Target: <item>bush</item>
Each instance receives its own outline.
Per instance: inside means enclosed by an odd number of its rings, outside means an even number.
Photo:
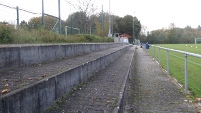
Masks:
[[[96,42],[94,43],[103,42],[113,42],[113,39],[111,38],[106,38],[108,37],[103,38],[95,35],[84,34],[68,35],[67,39],[65,35],[59,35],[51,31],[48,31],[44,29],[34,29],[30,30],[24,29],[17,28],[19,29],[15,29],[14,26],[6,24],[0,24],[0,43],[13,43],[17,44],[28,43],[85,43],[89,42],[91,43]]]
[[[0,27],[0,43],[11,43],[12,41],[13,34],[14,30],[14,26],[6,24],[2,24],[1,22]]]

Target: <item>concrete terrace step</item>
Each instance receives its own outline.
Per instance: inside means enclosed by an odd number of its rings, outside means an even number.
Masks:
[[[133,59],[134,51],[134,47],[132,47],[125,53],[114,61],[112,62],[103,69],[97,73],[86,82],[78,87],[75,88],[75,91],[73,91],[68,95],[58,102],[56,102],[54,106],[50,107],[46,112],[47,113],[107,113],[112,112],[116,113],[119,112],[123,113],[124,109],[125,100],[124,97],[126,97],[126,92],[128,77],[130,73],[131,64]]]
[[[58,43],[60,44],[16,44],[4,45],[0,45],[0,71],[4,70],[8,68],[12,68],[28,66],[35,64],[53,61],[57,59],[74,57],[74,56],[78,55],[82,55],[87,53],[99,51],[101,50],[119,46],[124,45],[126,44],[114,43],[96,43],[76,44],[62,44]]]
[[[115,58],[122,54],[126,50],[131,47],[129,44],[120,46],[104,50],[70,58],[65,58],[49,63],[43,64],[39,64],[35,66],[29,67],[11,69],[7,69],[0,72],[1,81],[0,82],[0,89],[9,89],[9,92],[5,93],[0,96],[0,112],[11,113],[24,113],[26,112],[33,113],[37,112],[38,113],[42,112],[50,106],[57,100],[67,93],[72,90],[72,88],[91,77],[93,74],[113,60]]]

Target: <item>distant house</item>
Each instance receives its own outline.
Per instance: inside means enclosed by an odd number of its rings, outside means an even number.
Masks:
[[[125,33],[121,34],[119,33],[115,33],[114,36],[114,42],[117,43],[129,43],[128,38],[131,38],[131,36]]]

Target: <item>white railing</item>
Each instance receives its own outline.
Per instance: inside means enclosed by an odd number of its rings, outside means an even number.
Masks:
[[[192,53],[184,51],[177,50],[168,48],[166,48],[158,46],[151,45],[152,48],[153,46],[154,50],[154,54],[153,56],[155,60],[156,56],[156,47],[158,50],[158,62],[160,65],[160,59],[161,61],[160,54],[161,56],[160,51],[162,49],[166,51],[166,59],[167,61],[166,63],[167,67],[166,65],[167,70],[166,68],[167,73],[169,73],[169,68],[170,70],[169,65],[169,51],[175,52],[179,53],[184,54],[184,64],[185,70],[184,68],[185,83],[185,93],[188,94],[188,56],[192,56],[194,57],[201,58],[201,55],[199,54]]]

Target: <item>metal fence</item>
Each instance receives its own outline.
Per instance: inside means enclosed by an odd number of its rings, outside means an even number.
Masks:
[[[48,1],[45,6],[46,6],[46,10],[48,7],[49,9],[44,12],[44,0],[42,0],[41,3],[42,11],[37,10],[39,9],[36,5],[36,8],[32,10],[36,10],[35,11],[27,10],[17,6],[14,6],[10,4],[0,1],[0,9],[1,11],[0,22],[5,23],[11,24],[15,26],[15,27],[20,25],[20,24],[24,25],[29,23],[30,19],[37,17],[41,17],[41,19],[42,23],[38,22],[39,23],[30,23],[34,25],[28,26],[30,27],[34,27],[41,26],[45,27],[50,30],[54,31],[59,32],[60,35],[62,31],[61,31],[62,29],[64,34],[64,29],[65,25],[61,26],[61,22],[60,9],[58,11],[59,11],[59,17],[53,15],[55,15],[55,11],[57,12],[57,10],[55,10],[55,7],[58,5],[56,4],[53,8],[52,4],[51,5],[51,11],[50,9],[49,11],[50,7],[48,3],[55,3],[53,1],[55,0]],[[45,17],[50,17],[55,19],[50,23],[45,21]],[[59,1],[58,6],[60,8],[60,0],[57,1]],[[56,24],[58,27],[59,28],[55,28]],[[48,12],[52,14],[47,14]],[[37,3],[39,6],[38,2]],[[39,25],[40,24],[42,25]],[[59,31],[56,31],[57,30]]]
[[[193,85],[199,85],[201,86],[201,82],[200,83],[201,77],[201,55],[179,50],[171,49],[158,46],[151,45],[151,46],[148,52],[153,56],[156,61],[164,68],[166,68],[167,73],[169,73],[175,77],[175,78],[180,80],[181,83],[184,83],[185,93],[187,94],[190,92],[188,91],[189,85],[189,80],[191,81],[190,83],[192,83],[190,89],[193,91],[201,93],[201,87],[199,88],[197,89],[192,89],[194,88]],[[184,76],[181,75],[181,71],[183,71]],[[183,70],[182,68],[183,66]],[[172,73],[173,72],[175,73]]]

